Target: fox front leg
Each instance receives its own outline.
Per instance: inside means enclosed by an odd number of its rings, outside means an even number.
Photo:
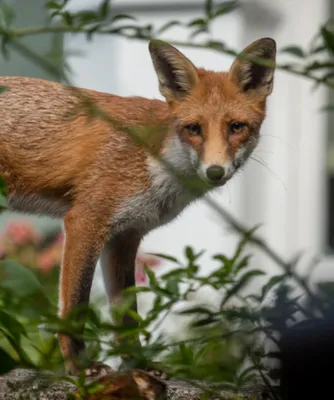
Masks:
[[[82,207],[74,207],[66,216],[64,220],[65,230],[65,247],[61,269],[59,299],[59,316],[64,319],[78,306],[88,307],[91,288],[95,269],[99,254],[108,231],[108,220],[104,215],[94,215],[89,207],[86,208]],[[64,334],[58,334],[61,351],[64,359],[66,370],[70,375],[77,375],[81,369],[78,364],[79,356],[85,351],[85,345],[83,340],[80,336],[83,332],[80,332],[79,337],[73,338]],[[104,364],[91,361],[85,370],[87,376],[92,376],[104,374],[112,369]],[[85,313],[84,311],[77,314],[76,319],[84,323],[85,319]]]
[[[101,263],[106,291],[111,305],[116,306],[124,299],[123,291],[130,287],[135,286],[135,267],[136,257],[141,238],[136,232],[125,232],[120,235],[116,235],[106,242],[101,253]],[[154,368],[146,369],[151,376],[162,379],[167,379],[167,374]],[[116,337],[116,341],[137,343],[140,347],[139,335],[134,337],[122,338]],[[125,315],[121,323],[125,325],[135,325],[137,322],[128,315]],[[132,310],[138,313],[136,298],[132,306]],[[122,356],[123,361],[131,359],[131,354],[126,354]]]

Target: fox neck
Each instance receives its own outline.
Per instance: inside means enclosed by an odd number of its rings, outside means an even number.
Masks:
[[[178,174],[186,178],[193,178],[197,176],[196,170],[197,166],[197,155],[194,149],[190,146],[182,142],[172,126],[171,125],[164,139],[163,144],[156,156],[148,156],[148,162],[149,172],[151,176],[153,185],[157,184],[161,185],[164,181],[170,185],[177,185],[177,183],[181,184]]]

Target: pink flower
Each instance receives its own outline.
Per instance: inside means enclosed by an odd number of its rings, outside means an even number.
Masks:
[[[135,275],[136,283],[140,284],[144,284],[146,283],[146,279],[145,266],[148,268],[152,268],[153,269],[161,265],[161,260],[153,256],[142,254],[138,254],[136,258],[135,273]]]
[[[18,245],[23,245],[29,243],[37,244],[40,239],[40,236],[34,229],[32,225],[29,221],[10,221],[7,225],[5,233],[8,237],[8,239],[12,241],[13,244]]]
[[[43,271],[47,272],[54,268],[56,263],[55,262],[50,252],[45,252],[38,256],[38,265],[39,269],[43,270]]]
[[[64,243],[65,236],[64,233],[65,232],[61,232],[56,239],[56,242],[57,244],[62,246]]]

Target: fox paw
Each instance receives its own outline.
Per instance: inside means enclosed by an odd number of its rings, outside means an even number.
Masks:
[[[86,400],[98,400],[107,399],[114,400],[118,399],[127,400],[139,399],[144,400],[167,400],[167,389],[165,383],[145,372],[140,370],[131,370],[133,371],[120,372],[116,372],[96,379],[96,382],[101,385],[101,389],[97,392],[90,394],[86,398]],[[77,391],[71,393],[77,400],[81,399],[79,392]]]
[[[115,372],[111,367],[101,362],[92,362],[89,367],[85,369],[85,374],[87,378],[99,378],[107,375],[111,373]]]
[[[150,368],[145,369],[145,371],[150,375],[161,380],[168,380],[169,378],[167,373],[158,369]]]

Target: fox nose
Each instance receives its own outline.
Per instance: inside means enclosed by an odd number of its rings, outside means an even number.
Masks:
[[[207,177],[212,181],[219,181],[223,178],[225,173],[224,168],[218,165],[213,165],[206,169],[206,171]]]

